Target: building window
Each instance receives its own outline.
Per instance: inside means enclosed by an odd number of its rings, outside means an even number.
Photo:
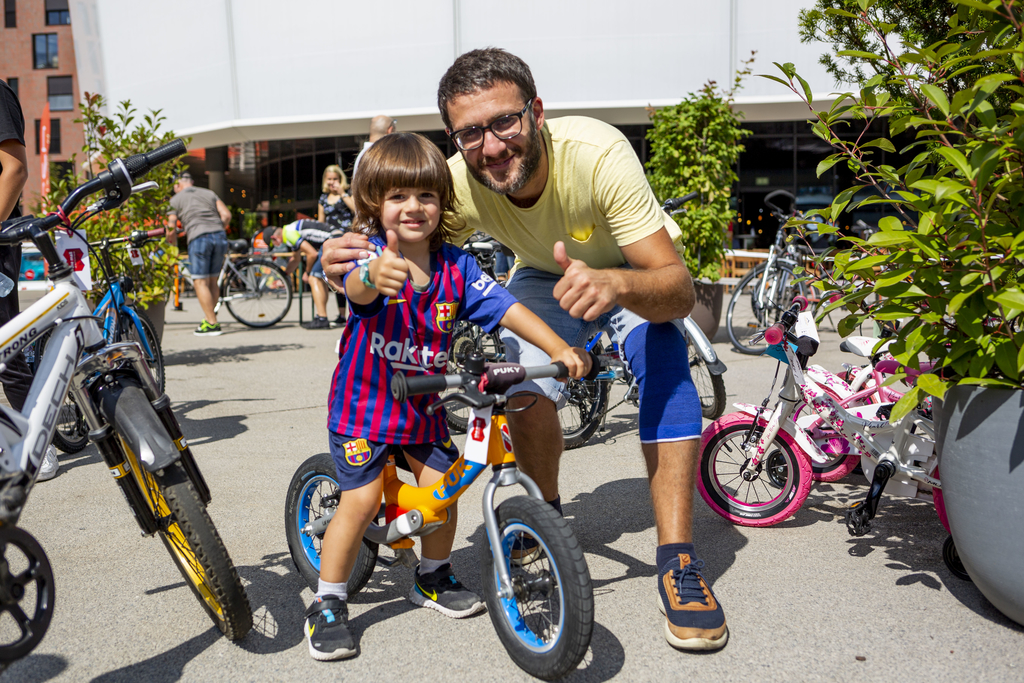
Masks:
[[[61,128],[59,119],[50,119],[50,143],[48,151],[49,154],[61,154]],[[35,119],[35,153],[39,156],[41,148],[41,132],[41,119]]]
[[[16,28],[17,24],[16,19],[16,0],[4,0],[5,19],[5,28]]]
[[[71,111],[74,107],[74,101],[71,76],[58,76],[56,77],[48,77],[47,81],[48,95],[48,100],[50,105],[51,111]]]
[[[34,69],[58,68],[58,39],[57,34],[53,33],[47,34],[33,34],[34,65]]]
[[[14,93],[14,94],[20,98],[19,87],[19,79],[15,77],[11,77],[7,79],[7,83]]]
[[[46,0],[45,4],[46,16],[46,25],[70,25],[70,16],[67,0]]]

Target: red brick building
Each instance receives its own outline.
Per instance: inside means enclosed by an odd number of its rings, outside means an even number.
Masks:
[[[39,198],[41,187],[41,167],[39,126],[45,103],[50,102],[51,135],[49,156],[52,176],[68,168],[70,155],[80,153],[84,139],[82,126],[73,122],[80,114],[80,94],[68,0],[0,0],[3,7],[3,22],[0,26],[0,75],[18,94],[24,114],[29,176],[22,198],[22,211],[32,211]]]

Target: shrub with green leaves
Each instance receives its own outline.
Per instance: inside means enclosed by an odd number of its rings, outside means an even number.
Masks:
[[[832,223],[853,204],[889,203],[898,213],[881,220],[880,231],[866,241],[850,238],[849,247],[834,254],[836,270],[853,284],[826,311],[847,308],[839,332],[846,334],[869,318],[904,321],[890,350],[902,364],[916,368],[923,356],[936,362],[937,374],[926,374],[893,410],[893,420],[907,413],[927,394],[941,398],[952,384],[1024,387],[1024,172],[1024,9],[1020,0],[951,0],[945,38],[926,45],[894,40],[893,27],[880,17],[872,0],[858,0],[847,8],[827,10],[845,18],[855,18],[877,47],[876,52],[840,51],[839,56],[878,64],[877,74],[860,85],[859,93],[843,93],[827,112],[815,113],[814,132],[837,150],[817,166],[819,175],[839,162],[853,170],[856,184],[837,195],[829,208],[814,212]],[[849,127],[865,127],[880,117],[888,117],[890,135],[913,131],[913,142],[899,152],[913,158],[899,169],[876,161],[876,150],[897,151],[891,141],[883,137],[862,144],[860,138],[846,134]],[[811,105],[811,89],[790,64],[778,65],[784,77],[766,76],[789,87]],[[866,187],[874,191],[865,200],[853,196]],[[835,231],[837,227],[816,225],[819,232]],[[872,301],[869,313],[860,304]]]
[[[139,120],[135,109],[129,101],[121,102],[112,117],[103,114],[104,98],[97,94],[85,93],[81,105],[82,117],[75,122],[84,124],[86,142],[82,150],[83,157],[104,169],[109,161],[154,149],[175,139],[174,132],[161,130],[164,118],[159,111],[151,111]],[[179,158],[159,166],[147,174],[140,182],[152,180],[158,183],[158,188],[132,195],[127,202],[117,209],[99,214],[83,223],[83,227],[90,242],[106,238],[126,237],[132,230],[142,229],[147,230],[164,226],[169,198],[173,193],[173,177],[184,168]],[[161,239],[142,248],[144,266],[132,266],[125,246],[111,247],[111,260],[115,273],[128,273],[136,286],[132,296],[141,307],[165,301],[173,285],[173,269],[178,260],[178,250]],[[47,195],[41,199],[41,211],[53,211],[73,188],[86,180],[74,154],[70,160],[75,172],[54,180]],[[91,255],[91,273],[94,283],[103,283],[104,276],[95,257]],[[72,218],[82,214],[83,207]]]
[[[695,191],[700,192],[700,198],[687,204],[687,212],[674,217],[681,228],[686,249],[684,259],[692,277],[718,280],[721,276],[721,265],[724,258],[726,230],[733,213],[729,201],[731,189],[738,179],[734,168],[744,148],[740,142],[750,131],[743,129],[731,106],[734,94],[743,76],[751,72],[748,67],[738,73],[732,90],[724,93],[711,81],[676,105],[649,111],[653,127],[647,135],[651,151],[646,165],[648,180],[660,202]]]

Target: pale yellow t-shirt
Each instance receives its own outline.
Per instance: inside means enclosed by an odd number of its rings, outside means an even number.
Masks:
[[[453,175],[461,215],[467,225],[456,234],[455,243],[460,245],[473,231],[480,230],[494,237],[517,253],[518,263],[559,275],[562,271],[551,253],[556,241],[564,241],[569,258],[582,260],[593,268],[617,267],[626,264],[620,247],[631,244],[666,227],[678,251],[681,247],[681,233],[675,222],[662,210],[645,177],[643,169],[631,145],[621,132],[604,122],[587,117],[565,117],[547,120],[541,130],[547,150],[549,169],[547,184],[537,204],[525,209],[516,207],[504,196],[490,191],[471,176],[461,153],[448,159]]]

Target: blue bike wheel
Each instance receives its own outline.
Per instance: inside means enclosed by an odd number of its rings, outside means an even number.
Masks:
[[[511,577],[512,597],[499,596],[500,579],[489,544],[482,548],[482,573],[484,594],[490,617],[500,639],[513,661],[531,675],[546,680],[561,678],[576,668],[586,653],[593,630],[594,605],[591,581],[583,552],[567,522],[549,504],[522,495],[503,502],[497,509],[501,560]]]
[[[323,533],[309,533],[303,529],[337,507],[339,493],[334,462],[329,454],[318,454],[308,459],[297,469],[288,488],[285,513],[286,536],[292,559],[297,569],[312,590],[317,591],[321,565],[320,561]],[[370,578],[376,563],[378,548],[377,544],[364,539],[351,574],[348,578],[348,590],[350,597],[362,589]]]

